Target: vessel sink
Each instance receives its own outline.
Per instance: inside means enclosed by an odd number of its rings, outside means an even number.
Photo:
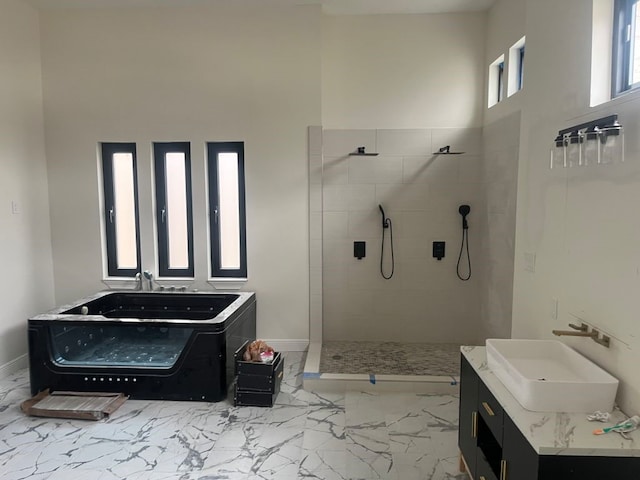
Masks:
[[[560,341],[552,340],[486,339],[487,364],[508,390],[525,409],[538,412],[592,412],[597,411],[610,412],[613,408],[618,385],[618,380],[588,359]]]

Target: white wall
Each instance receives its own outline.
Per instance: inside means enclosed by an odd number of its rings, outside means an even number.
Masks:
[[[482,259],[479,275],[480,291],[480,344],[487,338],[507,338],[511,336],[516,212],[517,184],[520,131],[520,112],[516,111],[483,127],[483,155],[481,199],[486,207],[484,211],[478,212],[480,231],[480,248],[477,256]]]
[[[480,338],[510,337],[511,333],[512,315],[517,182],[520,141],[520,118],[523,99],[526,95],[526,86],[530,80],[525,73],[524,89],[510,96],[504,91],[503,101],[487,109],[488,85],[483,94],[484,117],[483,136],[483,186],[482,193],[486,210],[480,213],[482,218],[480,235],[481,239],[480,256],[485,260],[481,265],[485,268],[480,271],[480,301],[481,315]],[[509,62],[509,48],[525,35],[525,0],[498,0],[488,12],[484,69],[486,79],[489,75],[489,66],[502,54],[506,60],[505,80],[513,67]]]
[[[611,348],[607,349],[587,339],[562,337],[564,341],[595,361],[621,380],[618,400],[624,411],[633,414],[640,410],[640,380],[636,372],[640,357],[640,324],[637,313],[639,309],[640,272],[640,222],[637,210],[640,200],[640,146],[637,139],[640,126],[640,94],[634,93],[595,108],[590,108],[591,10],[581,1],[526,0],[526,43],[525,92],[522,105],[513,309],[513,336],[523,338],[553,338],[551,329],[568,329],[568,323],[584,321],[612,336]],[[617,112],[626,133],[625,163],[591,168],[549,169],[549,151],[558,130]],[[524,259],[536,255],[534,272]],[[558,300],[557,320],[554,317],[554,298]]]
[[[323,127],[333,129],[371,129],[460,128],[480,126],[482,121],[482,99],[485,85],[483,64],[484,54],[485,15],[481,13],[463,14],[417,15],[324,16],[323,25],[322,102]]]
[[[151,180],[151,143],[155,141],[191,141],[196,271],[195,288],[205,289],[207,272],[206,202],[204,176],[204,146],[206,141],[245,141],[249,281],[244,288],[258,293],[258,335],[286,339],[308,339],[308,243],[307,126],[320,123],[320,57],[321,15],[319,7],[264,7],[259,5],[236,7],[230,1],[213,7],[44,10],[42,18],[44,96],[56,294],[58,304],[103,288],[101,260],[96,149],[99,141],[132,141],[137,143],[143,267],[155,271]]]
[[[0,114],[0,263],[3,273],[0,279],[0,302],[3,306],[0,315],[0,376],[26,364],[23,356],[27,349],[27,317],[54,307],[49,215],[43,127],[39,24],[37,11],[16,0],[1,0],[0,5]],[[12,214],[12,202],[19,210]]]

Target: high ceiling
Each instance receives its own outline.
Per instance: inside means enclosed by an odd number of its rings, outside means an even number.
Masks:
[[[24,0],[36,7],[44,9],[65,8],[135,7],[147,7],[151,6],[174,7],[193,5],[203,5],[221,3],[228,3],[248,5],[254,4],[293,5],[322,5],[325,13],[333,15],[390,14],[433,13],[439,13],[473,11],[484,11],[491,7],[495,0]]]

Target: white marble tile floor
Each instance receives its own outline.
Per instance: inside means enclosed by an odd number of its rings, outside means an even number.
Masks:
[[[457,432],[458,397],[450,394],[374,393],[354,392],[323,394],[302,390],[303,353],[285,353],[285,374],[281,391],[273,408],[235,407],[227,401],[211,403],[129,400],[108,419],[101,422],[27,417],[20,411],[19,403],[30,396],[26,369],[0,382],[0,477],[4,480],[212,480],[216,479],[249,480],[260,479],[297,480],[305,479],[342,480],[398,479],[407,480],[467,480],[458,470]]]

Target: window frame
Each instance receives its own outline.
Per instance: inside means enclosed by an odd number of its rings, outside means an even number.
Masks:
[[[633,84],[631,83],[632,55],[634,46],[640,49],[640,45],[635,45],[633,31],[634,21],[633,16],[634,6],[640,9],[640,2],[637,0],[615,0],[614,5],[613,39],[612,58],[612,66],[611,97],[615,98],[624,93],[638,89],[640,86],[640,81]]]
[[[522,45],[518,50],[518,59],[517,82],[517,91],[523,90],[524,69],[525,49],[525,45]]]
[[[106,264],[108,277],[135,277],[141,270],[140,229],[137,167],[136,144],[127,142],[101,142],[100,147],[102,171],[103,194],[104,208],[103,215],[106,250]],[[134,214],[135,218],[136,250],[136,268],[118,268],[118,259],[116,229],[113,220],[115,212],[115,199],[113,171],[113,156],[118,153],[128,153],[132,155],[133,163]]]
[[[157,235],[158,271],[158,278],[164,278],[181,277],[194,278],[194,266],[192,188],[190,142],[153,142],[155,201],[155,215]],[[188,268],[170,268],[169,261],[169,238],[168,225],[166,221],[166,185],[165,158],[168,153],[183,153],[185,157],[185,189],[186,199]]]
[[[244,142],[206,142],[207,155],[208,204],[209,208],[209,229],[210,247],[209,258],[211,278],[234,278],[243,279],[247,278],[246,218],[246,190],[244,166]],[[218,156],[222,153],[236,153],[238,160],[238,186],[240,241],[240,267],[236,269],[222,269],[221,264],[221,236],[220,227],[216,213],[219,207]]]
[[[498,103],[504,100],[504,83],[505,65],[504,61],[497,64],[497,103]]]
[[[491,63],[488,68],[487,89],[487,108],[491,108],[504,100],[506,94],[504,91],[504,74],[505,56],[503,53]]]

